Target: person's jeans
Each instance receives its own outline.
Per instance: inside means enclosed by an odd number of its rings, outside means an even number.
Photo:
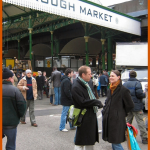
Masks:
[[[3,133],[6,137],[7,136],[6,150],[15,150],[16,148],[16,140],[17,130],[17,126],[16,128],[10,129],[3,129]]]
[[[98,95],[100,98],[100,90],[97,90]]]
[[[43,99],[43,90],[38,90],[38,99],[41,100]]]
[[[54,87],[55,97],[55,103],[53,104],[58,105],[60,104],[60,102],[61,91],[60,87]]]
[[[48,95],[48,91],[47,86],[44,86],[44,90],[46,93],[47,99],[49,96]]]
[[[107,86],[101,86],[101,92],[102,98],[104,96],[103,93],[104,91],[106,97],[107,95]]]
[[[50,95],[50,102],[52,105],[53,101],[53,95]]]
[[[66,120],[68,109],[69,111],[70,106],[63,106],[61,117],[59,130],[62,131],[64,129],[65,129]],[[70,129],[72,129],[76,127],[71,127],[71,125],[69,121],[70,127]]]
[[[113,144],[112,142],[112,149],[115,150],[124,150],[121,144]]]

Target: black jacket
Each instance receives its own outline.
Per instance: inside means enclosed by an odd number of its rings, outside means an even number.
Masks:
[[[18,123],[19,125],[20,118],[21,116],[22,118],[26,111],[26,101],[23,96],[22,94],[17,87],[13,86],[11,82],[5,81],[3,81],[2,89],[3,89],[2,98],[3,104],[3,129],[5,128],[7,128],[5,129],[10,128],[8,129],[17,127]]]
[[[109,143],[113,143],[118,144],[125,141],[125,137],[126,123],[125,117],[127,116],[127,113],[131,111],[134,106],[134,104],[130,95],[130,91],[121,84],[123,83],[120,83],[111,96],[111,90],[109,89],[107,94],[107,98],[105,102],[105,105],[102,111],[103,118],[102,119],[102,137],[104,141],[108,141]]]
[[[73,84],[72,87],[72,91],[71,89],[74,104],[75,108],[83,109],[86,108],[87,110],[83,118],[82,123],[80,127],[77,127],[75,142],[75,145],[93,145],[96,143],[94,142],[99,142],[98,125],[96,113],[94,113],[93,108],[93,106],[103,107],[102,103],[98,100],[90,100],[88,92],[84,84],[77,78],[78,79],[75,79]]]
[[[38,91],[39,90],[43,90],[44,85],[45,81],[45,77],[43,76],[37,76],[36,78],[37,86]]]
[[[139,111],[143,109],[142,97],[143,98],[145,98],[145,93],[143,93],[142,86],[140,82],[135,78],[129,78],[129,80],[125,83],[122,85],[124,86],[130,90],[130,92],[132,99],[134,103],[134,106],[133,111]]]
[[[61,105],[65,106],[69,106],[73,105],[72,95],[71,92],[72,84],[69,77],[65,75],[63,77],[62,75],[61,82]]]

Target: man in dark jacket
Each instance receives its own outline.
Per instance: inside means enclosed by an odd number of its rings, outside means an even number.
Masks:
[[[129,113],[127,117],[127,123],[128,121],[131,125],[132,123],[133,117],[135,116],[140,132],[140,135],[142,139],[142,143],[145,144],[149,143],[148,142],[147,133],[145,125],[143,119],[143,110],[142,112],[143,107],[142,98],[145,98],[145,92],[144,94],[142,88],[141,84],[136,78],[137,75],[135,71],[130,71],[129,76],[130,77],[128,81],[125,84],[124,82],[124,86],[130,90],[130,92],[132,99],[134,103],[134,109],[130,112]]]
[[[20,117],[22,117],[24,114],[26,110],[26,102],[23,96],[17,87],[13,86],[12,84],[14,81],[13,77],[13,73],[7,68],[4,68],[3,73],[3,87],[2,85],[3,91],[3,137],[6,136],[7,136],[7,139],[6,150],[11,149],[11,150],[15,150],[16,148],[16,139],[17,127],[19,123]]]
[[[52,105],[55,106],[60,104],[61,88],[60,90],[61,80],[61,72],[57,70],[57,67],[54,67],[53,70],[51,78],[51,81],[53,81],[54,90],[55,94],[55,103]]]
[[[69,130],[65,129],[66,120],[66,116],[69,109],[71,105],[73,105],[72,95],[71,92],[72,84],[70,80],[72,78],[73,74],[73,70],[72,70],[69,68],[65,70],[65,74],[66,75],[62,76],[61,81],[61,105],[63,105],[63,109],[62,111],[60,123],[60,128],[59,126],[60,131],[67,131]],[[71,129],[75,129],[75,128],[70,126]]]
[[[38,71],[38,76],[36,78],[37,85],[38,95],[38,99],[41,100],[43,99],[43,92],[45,80],[44,76],[42,76],[42,72],[40,71]]]
[[[103,71],[103,75],[100,76],[101,92],[103,98],[104,97],[103,92],[105,93],[105,96],[107,96],[107,86],[108,80],[106,74],[105,76]]]
[[[71,91],[75,108],[84,109],[86,109],[87,110],[84,116],[83,115],[82,123],[80,127],[77,127],[77,129],[75,137],[75,150],[82,149],[83,149],[85,145],[85,149],[88,149],[92,150],[95,143],[95,142],[99,142],[98,126],[96,113],[97,111],[97,107],[101,108],[102,107],[103,107],[102,103],[98,100],[97,101],[91,89],[91,85],[88,84],[92,76],[91,75],[91,71],[90,67],[86,66],[81,66],[78,71],[79,71],[79,75],[77,79],[75,79]]]

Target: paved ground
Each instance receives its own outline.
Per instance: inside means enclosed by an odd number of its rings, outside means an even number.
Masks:
[[[30,123],[30,119],[27,111],[27,116],[26,120],[27,124],[25,125],[19,124],[17,134],[17,146],[16,150],[72,150],[74,149],[74,145],[73,141],[74,141],[75,130],[69,130],[69,132],[63,132],[59,131],[60,117],[62,109],[62,106],[53,106],[49,105],[49,100],[48,98],[44,98],[44,100],[36,100],[35,103],[35,110],[36,120],[38,125],[37,129],[36,127],[32,127]],[[101,134],[99,134],[100,142],[95,144],[94,150],[111,150],[111,146],[108,142],[104,142],[101,137]],[[141,149],[142,150],[146,150],[148,149],[147,145],[142,144],[141,141],[140,137],[138,134],[137,139],[137,140]],[[101,129],[101,110],[99,110],[98,115],[97,113],[99,125],[99,129]],[[126,142],[122,143],[122,144],[125,150],[127,150],[127,144]],[[3,141],[3,149],[4,149],[6,142],[6,138],[4,138]],[[136,123],[134,119],[133,125],[137,128],[138,128]],[[106,98],[100,98],[100,100],[104,103],[105,99]],[[69,125],[67,123],[66,128],[69,129]],[[144,113],[144,117],[148,116]]]

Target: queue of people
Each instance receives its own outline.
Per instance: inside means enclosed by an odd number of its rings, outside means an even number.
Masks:
[[[17,126],[20,119],[21,124],[26,124],[25,118],[27,109],[29,108],[29,114],[30,118],[31,126],[37,127],[37,125],[34,113],[34,102],[38,97],[41,101],[43,97],[43,90],[45,90],[47,98],[50,98],[50,104],[54,104],[52,106],[62,105],[62,112],[60,122],[59,130],[63,132],[67,132],[68,131],[65,127],[67,113],[71,105],[74,105],[74,107],[82,110],[86,108],[86,112],[83,117],[81,126],[75,127],[70,125],[70,129],[72,130],[76,129],[75,137],[74,140],[75,146],[74,150],[93,150],[95,143],[99,141],[98,125],[97,116],[98,109],[102,108],[102,139],[112,144],[112,150],[123,150],[121,143],[125,141],[126,122],[132,124],[133,117],[135,116],[137,122],[140,130],[142,143],[147,145],[148,141],[147,133],[145,125],[143,121],[142,109],[143,107],[142,98],[149,96],[143,93],[141,84],[136,78],[136,71],[131,71],[129,75],[129,81],[122,85],[121,77],[121,73],[117,70],[112,70],[108,79],[108,73],[104,70],[102,75],[98,75],[94,72],[92,76],[91,67],[85,66],[81,66],[78,70],[78,76],[72,80],[71,79],[74,75],[74,71],[70,68],[66,68],[64,75],[54,67],[51,77],[47,78],[45,72],[38,71],[38,77],[32,77],[32,71],[28,68],[22,76],[17,74],[19,82],[15,88],[14,81],[14,73],[8,69],[4,67],[3,74],[3,136],[11,137],[10,142],[8,138],[6,146],[15,149],[16,135]],[[100,88],[102,97],[103,97],[105,93],[106,98],[104,107],[99,98],[100,96]],[[7,112],[12,112],[13,117],[11,119]],[[10,90],[9,96],[6,89]],[[47,88],[49,85],[49,95]],[[107,91],[108,85],[110,85],[109,89]],[[8,101],[4,100],[8,97]],[[11,104],[10,101],[15,101]],[[148,87],[146,90],[148,91]]]

